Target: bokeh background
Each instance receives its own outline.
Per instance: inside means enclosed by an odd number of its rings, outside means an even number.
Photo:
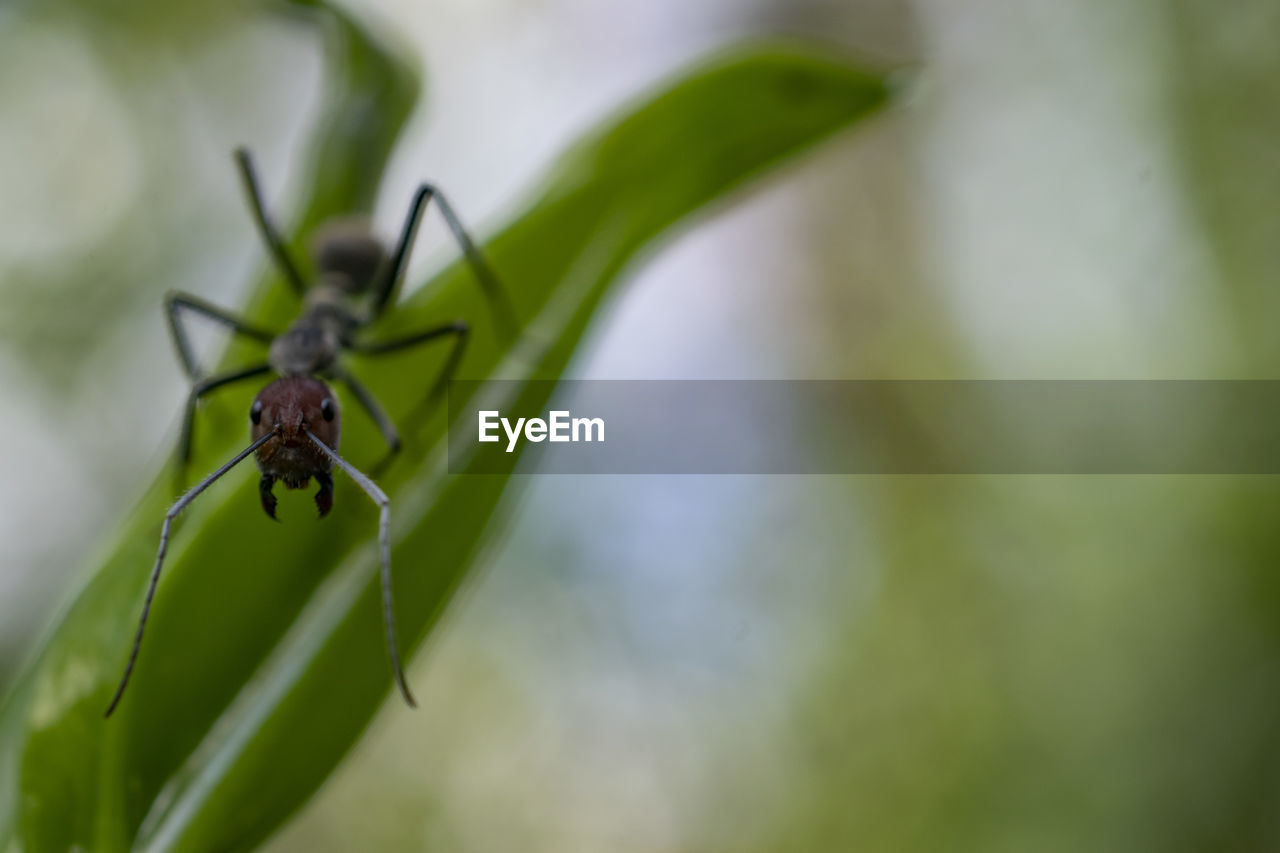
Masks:
[[[390,703],[343,767],[270,850],[640,851],[899,850],[1280,850],[1280,485],[1265,477],[535,477],[490,568],[471,582],[411,669],[422,711]],[[546,162],[620,102],[694,58],[742,36],[786,33],[852,51],[877,67],[905,69],[903,97],[892,110],[774,177],[655,256],[602,316],[572,375],[599,378],[1274,378],[1280,310],[1280,6],[1270,0],[650,0],[437,0],[376,0],[348,5],[384,25],[421,59],[426,97],[392,163],[376,223],[390,235],[417,180],[436,180],[480,234],[513,212]],[[232,306],[263,259],[229,162],[235,143],[254,147],[270,197],[287,210],[294,164],[320,100],[320,54],[311,30],[243,3],[55,0],[0,6],[0,688],[9,683],[136,495],[169,456],[185,387],[161,320],[161,293],[177,287]],[[441,227],[424,227],[409,282],[420,282],[452,256]]]

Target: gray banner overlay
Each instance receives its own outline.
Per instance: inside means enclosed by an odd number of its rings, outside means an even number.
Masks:
[[[531,456],[518,470],[527,473],[589,474],[1280,474],[1280,381],[638,381],[584,380],[558,382],[451,382],[449,389],[449,468],[452,473],[507,474],[522,455]],[[480,442],[482,411],[489,438]]]

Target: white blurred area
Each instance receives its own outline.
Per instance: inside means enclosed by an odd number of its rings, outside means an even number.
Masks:
[[[684,63],[744,35],[789,31],[916,70],[905,102],[870,125],[836,139],[690,230],[648,262],[601,319],[574,373],[591,378],[1121,378],[1213,376],[1213,361],[1195,342],[1214,341],[1214,306],[1199,298],[1213,272],[1188,214],[1169,138],[1168,79],[1158,2],[892,2],[489,0],[377,0],[367,6],[423,59],[426,97],[394,159],[377,212],[378,228],[391,234],[418,179],[435,180],[481,234],[514,212],[545,164],[581,132]],[[271,849],[620,850],[730,849],[768,824],[798,768],[787,711],[811,657],[877,595],[877,548],[857,484],[833,478],[557,478],[534,481],[491,568],[464,592],[411,671],[423,711],[388,704],[354,755]],[[227,155],[239,141],[255,147],[272,200],[289,199],[290,156],[299,150],[318,97],[319,59],[304,30],[279,21],[237,22],[191,51],[143,56],[109,75],[74,25],[22,19],[0,10],[0,299],[36,305],[34,326],[0,344],[0,645],[8,674],[76,585],[77,571],[167,457],[185,385],[169,350],[159,296],[173,286],[230,306],[262,258]],[[34,364],[29,339],[59,341],[56,292],[29,293],[29,280],[57,289],[51,269],[86,277],[104,244],[116,250],[99,302],[91,346],[55,369]],[[454,251],[436,221],[423,229],[409,282],[422,281]],[[725,773],[738,760],[772,768],[769,775]]]

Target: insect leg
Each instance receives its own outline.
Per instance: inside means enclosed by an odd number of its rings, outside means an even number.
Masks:
[[[268,364],[260,364],[201,380],[192,386],[186,403],[178,447],[178,459],[180,466],[184,466],[190,459],[192,443],[194,414],[198,400],[210,391],[241,380],[268,373],[271,369]]]
[[[352,392],[355,398],[370,416],[382,434],[388,446],[389,453],[394,454],[400,450],[401,442],[398,431],[391,419],[371,391],[350,373],[343,371],[337,374],[339,379],[345,383]]]
[[[198,380],[200,373],[181,318],[182,311],[190,311],[229,328],[235,333],[269,344],[275,336],[272,332],[255,326],[234,314],[223,310],[194,296],[179,292],[170,292],[165,295],[164,304],[171,334],[185,373],[192,380]]]
[[[443,194],[433,185],[424,183],[417,190],[404,224],[398,243],[388,265],[383,279],[375,290],[374,315],[380,314],[394,299],[406,266],[418,224],[426,204],[434,198],[445,222],[460,248],[490,306],[500,333],[508,337],[513,336],[516,328],[513,307],[502,285],[480,252]]]
[[[416,702],[409,689],[400,661],[396,637],[390,567],[390,533],[389,498],[372,480],[347,462],[307,429],[306,434],[329,460],[348,474],[379,508],[379,546],[381,562],[381,581],[384,624],[389,656],[397,686],[409,707],[416,707]]]
[[[383,355],[415,347],[443,337],[454,337],[454,343],[448,357],[437,378],[429,390],[424,405],[428,407],[437,400],[458,368],[464,355],[470,332],[469,325],[462,320],[430,328],[404,337],[382,342],[354,343],[348,348],[353,352],[369,355]]]
[[[255,172],[251,155],[246,148],[240,147],[235,150],[234,155],[255,222],[275,262],[296,294],[302,296],[306,290],[305,284],[281,236],[267,213]]]
[[[141,615],[130,654],[121,680],[103,717],[109,717],[117,706],[126,688],[135,665],[167,549],[172,520],[209,486],[274,436],[274,432],[269,432],[254,441],[246,448],[199,483],[175,502],[166,513],[162,524],[159,548],[148,586]]]

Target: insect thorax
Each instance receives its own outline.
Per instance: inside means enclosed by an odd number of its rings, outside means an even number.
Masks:
[[[275,338],[270,347],[269,360],[273,369],[282,376],[298,375],[327,374],[335,365],[342,347],[349,339],[351,334],[361,323],[350,295],[331,285],[322,282],[307,292],[303,311],[297,320],[283,333]]]

